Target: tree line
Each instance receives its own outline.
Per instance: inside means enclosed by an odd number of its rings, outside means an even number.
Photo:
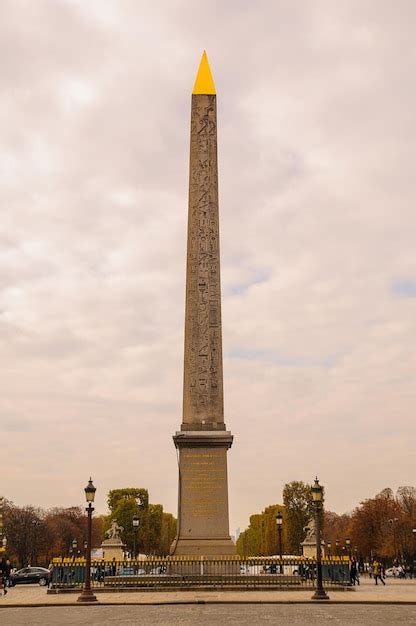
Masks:
[[[339,544],[338,551],[345,553],[348,549],[345,543],[345,538],[349,538],[351,542],[351,551],[358,557],[369,560],[376,555],[389,561],[398,560],[404,560],[409,563],[416,558],[416,537],[412,530],[416,528],[416,488],[412,486],[403,486],[398,488],[396,494],[388,487],[375,496],[364,501],[350,513],[341,515],[331,512],[325,513],[325,527],[324,536],[326,543],[330,543],[332,554],[338,540]]]
[[[7,555],[15,566],[39,565],[47,566],[55,556],[76,557],[84,556],[86,552],[87,520],[84,509],[80,507],[54,508],[46,510],[40,507],[30,506],[18,506],[3,498],[3,532],[7,540]],[[160,555],[167,555],[176,533],[176,519],[169,513],[164,512],[162,505],[149,503],[148,490],[141,488],[111,490],[108,495],[109,515],[94,515],[92,519],[92,548],[99,548],[113,519],[117,520],[118,524],[124,528],[121,537],[128,553],[133,554],[135,542],[137,553]],[[133,530],[133,516],[139,517],[139,526],[135,537]]]
[[[7,555],[14,565],[21,567],[29,565],[35,566],[39,565],[47,566],[55,556],[80,556],[85,554],[84,544],[87,534],[86,517],[82,507],[54,508],[46,510],[39,507],[29,506],[19,507],[6,500],[3,506],[4,534],[7,539]],[[92,539],[93,545],[100,545],[103,534],[103,516],[94,516],[92,527]]]
[[[282,543],[283,553],[294,555],[301,554],[301,543],[305,535],[305,529],[312,516],[312,495],[311,486],[299,481],[293,481],[285,485],[283,492],[283,504],[273,504],[265,508],[263,512],[250,516],[248,529],[241,533],[237,541],[237,552],[241,557],[254,556],[266,556],[279,554],[278,534],[276,522],[276,516],[279,511],[283,515],[282,534]]]
[[[416,558],[416,533],[412,533],[416,526],[416,487],[403,486],[398,488],[396,495],[389,487],[374,497],[361,502],[352,512],[340,515],[324,509],[322,523],[326,554],[337,555],[353,554],[358,558],[369,561],[376,555],[388,561],[399,560],[411,561]],[[306,528],[313,515],[311,486],[299,481],[294,481],[285,485],[283,492],[283,504],[268,505],[261,513],[250,516],[248,529],[241,533],[237,541],[237,551],[240,556],[258,556],[277,555],[279,551],[276,515],[279,510],[283,517],[282,532],[283,554],[302,555],[301,544],[306,534]]]
[[[409,562],[416,557],[416,537],[412,530],[416,528],[416,487],[402,486],[395,493],[389,488],[362,502],[351,512],[340,515],[330,511],[323,511],[323,537],[327,554],[346,554],[351,552],[364,560],[369,560],[376,555],[386,560],[402,559]],[[81,556],[85,554],[85,546],[87,525],[85,512],[81,507],[53,508],[48,510],[32,506],[19,507],[4,499],[3,506],[4,534],[7,538],[7,554],[17,566],[36,565],[48,565],[54,556]],[[164,511],[162,504],[150,504],[147,488],[125,488],[110,491],[108,495],[109,515],[94,515],[92,529],[92,547],[99,548],[113,519],[124,529],[121,536],[128,552],[132,555],[135,547],[137,553],[163,556],[169,554],[170,546],[176,534],[176,520],[174,516]],[[237,541],[237,552],[242,557],[276,555],[279,551],[276,515],[279,511],[283,515],[282,536],[283,554],[297,555],[302,553],[301,544],[305,536],[305,530],[313,515],[311,486],[299,481],[294,481],[285,485],[283,492],[283,504],[268,505],[261,513],[252,515],[247,529],[241,533]],[[139,519],[139,525],[135,535],[133,528],[133,516]]]
[[[123,527],[122,537],[128,552],[133,553],[135,547],[137,553],[152,555],[164,556],[169,554],[170,546],[176,534],[176,519],[172,514],[164,512],[162,504],[149,504],[149,498],[147,489],[139,488],[124,488],[109,491],[107,500],[110,513],[104,518],[104,530],[108,529],[113,519],[117,520],[118,524]],[[134,532],[133,521],[134,517],[138,518],[139,526]]]

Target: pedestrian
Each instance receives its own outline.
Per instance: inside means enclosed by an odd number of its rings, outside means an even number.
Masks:
[[[53,584],[53,576],[54,564],[52,563],[50,563],[48,568],[50,572],[50,574],[48,582],[48,588],[52,588]]]
[[[354,556],[351,558],[350,567],[350,581],[355,587],[356,583],[360,586],[360,580],[359,582],[357,563],[356,559]]]
[[[0,563],[0,590],[3,589],[3,595],[7,595],[6,579],[7,573],[6,575],[7,569],[6,560],[3,556]]]
[[[5,588],[9,588],[11,585],[11,574],[12,568],[11,563],[9,559],[6,559],[5,576]]]
[[[380,562],[379,562],[377,558],[375,558],[372,565],[372,570],[374,577],[376,586],[377,584],[378,586],[378,579],[383,583],[381,584],[385,585],[385,583],[381,574],[382,570],[382,566]]]

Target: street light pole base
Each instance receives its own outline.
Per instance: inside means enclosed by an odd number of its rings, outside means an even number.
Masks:
[[[324,589],[317,589],[311,599],[316,600],[329,600],[329,596],[327,594]]]
[[[93,602],[97,601],[97,598],[91,590],[83,590],[79,597],[78,596],[77,602]]]

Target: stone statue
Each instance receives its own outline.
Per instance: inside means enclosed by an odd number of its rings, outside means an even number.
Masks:
[[[315,542],[316,544],[316,529],[315,520],[313,516],[305,529],[306,531],[304,542]]]
[[[123,532],[124,528],[118,525],[117,520],[112,520],[109,530],[107,530],[105,534],[109,539],[116,540],[121,540],[120,536],[121,532]]]

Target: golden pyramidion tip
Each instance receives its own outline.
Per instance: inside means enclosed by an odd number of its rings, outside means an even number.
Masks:
[[[196,95],[199,94],[214,95],[216,94],[215,85],[212,76],[207,56],[204,50],[201,60],[195,82],[193,89],[192,94]]]

